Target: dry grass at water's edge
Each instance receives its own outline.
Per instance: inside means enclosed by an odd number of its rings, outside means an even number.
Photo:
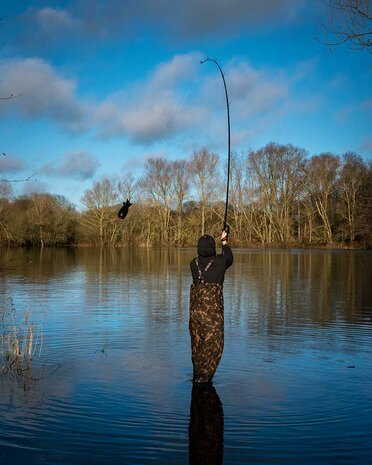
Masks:
[[[30,310],[19,313],[16,309],[12,298],[9,298],[8,304],[2,309],[0,335],[0,376],[10,375],[12,377],[22,378],[24,376],[29,377],[33,361],[35,357],[40,357],[42,351],[43,341],[43,317],[37,325],[33,320]]]

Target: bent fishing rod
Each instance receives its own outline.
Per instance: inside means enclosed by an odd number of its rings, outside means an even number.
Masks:
[[[227,116],[228,140],[228,160],[227,179],[226,198],[224,218],[224,224],[223,228],[228,234],[229,230],[229,227],[227,223],[228,202],[229,198],[229,194],[230,172],[230,161],[231,157],[230,142],[230,120],[229,101],[227,87],[223,71],[218,63],[215,59],[207,57],[205,60],[200,61],[200,64],[210,61],[214,62],[217,66],[220,72],[223,81],[225,93],[226,100]]]

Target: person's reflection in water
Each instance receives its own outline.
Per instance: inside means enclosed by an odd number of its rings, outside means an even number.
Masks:
[[[223,408],[217,392],[210,382],[201,384],[194,384],[192,390],[192,396],[190,410],[189,441],[189,465],[222,465],[223,461],[223,437],[224,425]]]

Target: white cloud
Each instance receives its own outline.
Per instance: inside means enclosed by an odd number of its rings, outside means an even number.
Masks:
[[[86,180],[92,178],[96,172],[99,166],[97,159],[90,154],[84,151],[76,151],[78,152],[67,153],[62,159],[55,163],[51,164],[47,164],[42,167],[41,172],[47,175],[56,176],[69,177],[78,180]]]
[[[199,52],[190,52],[192,53],[175,55],[172,59],[167,62],[163,62],[156,67],[150,82],[149,82],[148,87],[152,89],[166,89],[170,87],[179,85],[182,82],[194,80],[200,66],[200,61],[205,57]]]
[[[64,30],[73,29],[81,26],[80,22],[76,19],[71,16],[68,11],[57,8],[46,7],[38,10],[34,9],[29,10],[30,15],[33,16],[38,26],[44,31],[51,34],[58,34],[59,31]]]
[[[138,143],[149,143],[176,135],[193,127],[205,117],[204,111],[201,107],[186,101],[187,94],[190,90],[185,89],[183,85],[185,81],[189,87],[191,82],[195,78],[201,55],[196,52],[184,55],[177,55],[168,62],[160,64],[154,71],[149,78],[142,83],[138,83],[130,89],[119,94],[113,95],[97,107],[94,117],[96,122],[101,126],[100,135],[104,137],[109,137],[115,135],[125,135]]]
[[[0,60],[0,95],[21,94],[17,98],[4,102],[0,107],[0,117],[10,114],[18,114],[29,119],[47,117],[72,130],[79,130],[83,128],[86,109],[84,104],[78,101],[76,93],[76,81],[61,76],[46,62],[38,58]]]
[[[163,0],[159,9],[153,8],[152,12],[157,21],[164,22],[172,33],[188,38],[197,39],[213,36],[223,37],[228,34],[229,36],[240,33],[245,28],[249,27],[255,30],[267,24],[277,27],[287,24],[294,20],[307,2],[303,0],[294,1],[290,0],[215,0],[190,0],[186,2],[179,0],[170,3]]]
[[[19,34],[17,42],[24,49],[35,49],[39,50],[46,47],[57,46],[75,39],[75,45],[77,36],[84,37],[86,26],[84,22],[73,16],[73,14],[67,9],[48,7],[37,8],[33,7],[26,9],[24,13],[19,16]]]
[[[293,99],[292,90],[294,84],[290,74],[277,69],[264,69],[256,68],[246,61],[233,60],[229,63],[223,64],[224,72],[229,94],[232,142],[239,145],[247,142],[268,128],[285,109],[289,101]],[[203,131],[208,138],[207,145],[212,147],[225,142],[226,136],[226,107],[223,83],[217,68],[209,62],[208,75],[203,77],[202,83],[198,97],[198,101],[204,108],[208,108],[208,115],[203,126]]]
[[[195,52],[176,56],[160,64],[143,80],[139,80],[128,87],[110,95],[102,102],[84,102],[78,98],[76,81],[62,76],[45,61],[38,59],[13,60],[0,62],[0,72],[3,78],[0,82],[0,95],[23,93],[20,97],[3,103],[0,107],[0,117],[15,114],[31,119],[48,118],[69,130],[91,130],[101,138],[124,137],[137,143],[146,145],[165,140],[182,142],[188,139],[196,139],[216,147],[224,140],[226,131],[225,100],[222,81],[217,68],[213,63],[200,65],[201,53]],[[272,124],[275,118],[290,112],[300,112],[302,103],[310,101],[304,97],[300,102],[294,97],[296,86],[304,80],[303,63],[286,72],[281,69],[258,69],[245,61],[234,60],[223,65],[229,93],[234,141],[243,141],[245,134],[248,139]],[[91,160],[84,158],[81,166],[76,166],[76,176],[81,179],[90,177],[95,168]],[[70,158],[67,164],[48,168],[50,173],[54,171],[61,175],[71,175],[67,166],[75,166]],[[312,111],[307,102],[306,111]]]
[[[106,101],[97,106],[94,116],[101,137],[126,136],[138,143],[150,144],[157,141],[180,137],[192,139],[196,137],[216,147],[225,140],[226,128],[225,94],[220,74],[216,66],[209,62],[200,67],[200,59],[204,57],[199,52],[175,56],[168,61],[157,66],[147,79],[122,92],[108,97]],[[291,111],[295,112],[312,111],[307,100],[306,109],[303,101],[297,101],[294,95],[296,85],[304,79],[303,66],[310,72],[311,66],[300,63],[291,70],[285,72],[281,69],[265,69],[255,68],[248,62],[235,60],[223,65],[229,94],[232,121],[233,139],[236,143],[242,143],[265,129],[279,117]]]
[[[118,136],[120,135],[127,136],[134,141],[140,143],[150,143],[174,136],[191,128],[199,121],[203,120],[203,114],[202,110],[183,104],[173,96],[159,95],[132,101],[121,113],[119,108],[112,103],[108,103],[104,104],[97,109],[96,116],[96,120],[102,127],[99,134],[103,137]]]
[[[361,151],[365,152],[368,154],[372,154],[372,137],[368,136],[366,136],[362,141],[362,142],[360,145],[360,147]]]
[[[289,83],[287,78],[278,76],[278,73],[273,70],[267,71],[262,71],[254,69],[249,63],[242,62],[228,70],[227,74],[231,96],[236,110],[240,116],[245,117],[254,114],[266,113],[274,108],[278,103],[283,101],[288,95],[289,91]]]
[[[150,29],[159,34],[173,39],[198,41],[211,37],[223,37],[237,35],[246,30],[255,30],[264,26],[280,27],[294,21],[309,2],[305,0],[239,0],[190,0],[186,2],[182,0],[138,0],[134,2],[127,0],[106,0],[103,7],[101,0],[75,0],[65,9],[48,7],[40,8],[29,8],[22,17],[23,45],[44,46],[50,42],[65,41],[77,36],[94,40],[106,38],[138,35],[138,31],[144,28]]]
[[[37,194],[46,193],[50,192],[50,186],[46,183],[41,181],[31,180],[29,181],[24,183],[21,191],[23,195],[27,195],[37,193]]]
[[[4,154],[0,154],[0,174],[9,173],[17,173],[22,171],[24,167],[24,165],[22,161],[14,157],[8,156],[9,155],[4,156]]]

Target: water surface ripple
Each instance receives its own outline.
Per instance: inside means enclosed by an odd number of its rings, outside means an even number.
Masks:
[[[0,280],[2,309],[8,309],[11,296],[18,314],[29,309],[35,322],[42,324],[44,340],[40,357],[35,358],[31,373],[24,379],[10,376],[2,377],[0,383],[0,462],[6,464],[170,464],[174,465],[243,464],[368,464],[372,455],[370,435],[372,428],[372,253],[362,251],[236,250],[234,266],[227,273],[225,283],[225,351],[212,387],[192,389],[188,311],[190,278],[188,262],[193,256],[194,250],[142,250],[48,249],[43,251],[1,250],[2,259],[18,265]]]

